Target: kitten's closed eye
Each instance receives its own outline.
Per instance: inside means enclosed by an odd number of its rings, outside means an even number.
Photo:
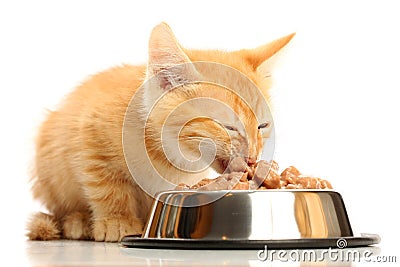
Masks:
[[[230,131],[238,131],[238,129],[236,127],[228,125],[224,125],[224,128]]]
[[[258,126],[258,129],[261,129],[266,128],[270,126],[270,122],[266,122],[261,124]]]

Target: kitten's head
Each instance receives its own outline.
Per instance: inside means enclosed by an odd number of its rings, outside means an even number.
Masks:
[[[270,136],[273,126],[272,118],[268,105],[270,81],[270,68],[275,54],[289,42],[293,34],[254,49],[229,52],[210,50],[204,51],[183,49],[177,41],[168,25],[163,23],[155,27],[151,35],[149,46],[149,61],[147,71],[147,80],[144,91],[144,111],[146,115],[146,147],[153,160],[161,160],[176,167],[189,172],[194,172],[203,170],[210,166],[218,172],[223,172],[231,158],[240,156],[250,163],[254,163],[260,157],[264,143],[264,139]]]

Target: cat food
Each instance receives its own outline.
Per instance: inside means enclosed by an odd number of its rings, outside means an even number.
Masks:
[[[328,181],[315,177],[301,174],[299,170],[293,166],[287,167],[280,175],[278,163],[274,161],[269,162],[264,160],[261,160],[250,166],[240,158],[235,158],[230,163],[228,167],[228,173],[223,174],[214,179],[206,178],[191,186],[184,184],[180,184],[175,188],[178,190],[187,190],[191,189],[196,190],[204,190],[208,191],[215,190],[250,190],[285,189],[331,189],[332,187]]]

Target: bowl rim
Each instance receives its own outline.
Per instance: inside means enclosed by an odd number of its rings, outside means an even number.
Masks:
[[[232,239],[225,240],[207,239],[195,239],[173,238],[153,238],[133,236],[126,236],[121,240],[121,244],[126,247],[131,248],[169,249],[198,249],[215,250],[238,249],[242,250],[257,249],[264,249],[266,245],[270,249],[300,249],[337,248],[342,249],[337,245],[340,240],[346,240],[346,248],[355,247],[362,247],[379,244],[381,240],[380,236],[376,234],[369,234],[365,233],[358,236],[350,236],[323,238],[309,238],[287,239],[252,240]]]

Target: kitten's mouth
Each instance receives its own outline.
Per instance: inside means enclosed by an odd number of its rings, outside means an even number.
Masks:
[[[226,172],[229,165],[230,159],[223,158],[219,158],[217,157],[214,162],[213,167],[217,172],[222,173]]]
[[[214,162],[213,167],[217,172],[222,173],[230,171],[228,169],[233,158],[219,158],[217,157]],[[247,168],[250,167],[254,166],[256,163],[257,162],[250,162],[247,160],[242,158],[242,162],[245,162],[247,166]]]
[[[222,167],[224,170],[224,171],[228,168],[229,164],[229,160],[225,159],[221,159],[221,163],[220,163]]]

